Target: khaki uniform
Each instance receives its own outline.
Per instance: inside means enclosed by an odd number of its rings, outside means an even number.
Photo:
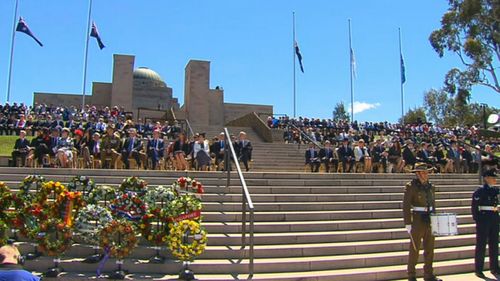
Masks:
[[[412,226],[411,233],[417,250],[415,250],[412,243],[410,241],[409,252],[408,267],[407,269],[409,277],[416,277],[416,269],[415,269],[418,259],[420,246],[423,239],[424,259],[424,279],[430,279],[434,277],[432,264],[434,255],[434,246],[435,238],[432,234],[430,222],[430,214],[435,211],[435,188],[432,183],[422,184],[417,178],[406,184],[404,193],[403,206],[404,224]],[[421,208],[425,208],[428,210],[413,210],[413,207]]]
[[[112,167],[113,169],[117,159],[120,155],[119,151],[120,149],[121,141],[118,137],[114,136],[115,135],[110,136],[106,134],[103,138],[101,144],[101,151],[100,155],[101,159],[101,165],[103,165],[104,166],[106,158],[111,156],[111,169]]]

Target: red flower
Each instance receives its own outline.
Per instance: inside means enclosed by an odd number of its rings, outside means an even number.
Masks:
[[[197,193],[203,194],[204,192],[204,188],[202,184],[198,184],[197,191]]]

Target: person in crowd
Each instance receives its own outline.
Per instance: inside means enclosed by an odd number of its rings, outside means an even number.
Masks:
[[[409,281],[416,281],[416,265],[418,261],[420,247],[423,241],[424,257],[424,281],[443,281],[434,275],[433,269],[434,247],[435,238],[432,233],[430,219],[430,215],[435,212],[435,186],[429,182],[429,170],[426,163],[419,163],[415,165],[413,172],[416,174],[416,178],[406,184],[404,193],[403,204],[403,215],[405,227],[410,237],[408,265],[407,272]]]
[[[184,133],[179,133],[177,139],[174,143],[173,147],[173,151],[175,160],[176,165],[177,163],[176,169],[180,171],[187,170],[187,163],[186,158],[189,153],[189,144]]]
[[[130,157],[134,158],[138,166],[142,165],[141,164],[141,158],[140,153],[143,149],[143,145],[141,140],[137,137],[137,129],[133,128],[128,129],[129,137],[125,139],[125,140],[122,147],[122,151],[121,158],[125,166],[125,169],[130,169],[130,164],[129,159]]]
[[[453,172],[456,173],[461,173],[463,168],[463,163],[462,159],[461,154],[455,141],[452,141],[451,144],[450,148],[447,153],[447,157],[452,161],[453,165]]]
[[[403,150],[402,156],[406,166],[410,166],[410,167],[412,170],[417,162],[417,158],[415,154],[414,147],[414,142],[410,140],[407,140],[405,143]]]
[[[247,134],[243,131],[242,130],[239,134],[239,139],[236,143],[236,148],[235,146],[237,156],[239,161],[243,162],[246,171],[248,172],[249,170],[249,166],[248,162],[252,160],[252,154],[253,148],[251,143],[247,138]]]
[[[397,138],[392,139],[392,144],[389,149],[387,153],[388,153],[387,159],[389,163],[388,169],[391,173],[394,169],[394,172],[399,173],[403,172],[405,164],[405,163],[402,156],[402,151],[401,144]]]
[[[84,141],[83,136],[84,134],[82,130],[78,129],[77,128],[74,132],[74,146],[75,150],[77,153],[77,155],[81,156],[84,162],[84,167],[87,168],[91,168],[92,166],[89,148]]]
[[[484,262],[486,246],[488,244],[490,269],[491,273],[497,277],[500,277],[500,271],[498,261],[499,227],[500,220],[498,212],[499,198],[499,189],[495,187],[497,180],[497,176],[494,170],[488,170],[482,174],[485,183],[473,193],[471,207],[472,215],[476,225],[475,269],[475,273],[478,278],[486,278],[483,272],[484,268]]]
[[[14,245],[8,245],[10,244],[0,247],[0,281],[39,281],[40,278],[27,271],[22,267],[22,263],[25,263],[18,248]]]
[[[325,141],[325,147],[320,149],[319,153],[319,157],[325,168],[325,172],[328,173],[331,171],[333,172],[337,172],[338,168],[338,163],[339,163],[336,150],[334,146],[333,148],[329,140]]]
[[[356,165],[360,167],[356,172],[370,172],[372,167],[372,162],[369,150],[368,149],[365,145],[365,143],[364,139],[360,138],[358,140],[358,145],[355,147],[354,152],[354,157]]]
[[[316,149],[315,143],[311,142],[310,144],[309,142],[309,147],[305,152],[305,163],[310,166],[311,172],[317,172],[319,171],[320,163],[319,153]]]
[[[71,166],[71,162],[73,159],[73,142],[69,135],[70,134],[70,130],[68,128],[64,128],[61,133],[61,137],[58,140],[56,148],[57,156],[60,166],[60,167],[64,168],[68,168]]]
[[[205,133],[200,133],[197,140],[194,144],[193,149],[193,160],[194,158],[197,164],[198,170],[205,171],[207,171],[209,166],[211,162],[209,144],[208,140],[205,139]]]
[[[224,161],[226,145],[225,140],[225,133],[221,132],[219,135],[218,139],[212,145],[211,149],[211,153],[214,154],[215,158],[215,162],[217,169],[223,170],[223,167],[220,167],[221,163]]]
[[[55,128],[53,128],[49,130],[51,134],[50,137],[49,154],[51,157],[55,157],[57,153],[57,147],[59,140],[59,130]]]
[[[373,168],[374,168],[376,172],[380,173],[381,172],[387,172],[388,162],[388,153],[381,139],[377,139],[374,146],[372,151],[373,159]]]
[[[50,150],[49,148],[50,144],[50,137],[48,131],[48,129],[44,128],[38,128],[35,137],[31,141],[30,145],[31,149],[27,159],[28,164],[27,165],[31,167],[34,161],[37,161],[38,166],[42,167],[44,164],[43,162],[45,155],[49,154]]]
[[[108,168],[115,169],[115,167],[117,160],[120,156],[120,149],[121,141],[119,137],[115,135],[115,126],[116,125],[112,124],[106,127],[106,135],[102,139],[101,143],[100,160],[102,168]],[[110,157],[110,164],[106,161]]]
[[[442,173],[448,173],[452,172],[452,169],[453,161],[447,158],[445,152],[444,145],[441,143],[439,143],[437,148],[435,152],[434,151],[434,156],[438,165],[439,172]]]
[[[92,136],[92,140],[89,144],[89,152],[93,159],[97,159],[95,160],[101,159],[102,142],[100,133],[96,132],[94,132]]]
[[[153,131],[153,138],[148,141],[147,148],[148,156],[151,160],[153,170],[156,170],[157,167],[161,158],[163,158],[165,148],[163,139],[160,138],[161,131],[157,129]]]
[[[19,137],[15,142],[14,148],[12,153],[13,165],[13,166],[17,166],[18,160],[18,159],[22,160],[20,164],[22,168],[26,166],[26,160],[28,155],[31,148],[30,146],[30,142],[26,139],[26,131],[22,130],[19,133]]]
[[[345,173],[350,173],[353,167],[355,160],[354,152],[351,146],[350,147],[349,139],[344,137],[342,145],[337,149],[337,150],[339,161],[343,162],[342,163],[342,172]]]

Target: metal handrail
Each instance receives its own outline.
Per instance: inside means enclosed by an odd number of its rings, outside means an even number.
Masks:
[[[194,132],[192,128],[188,119],[186,118],[185,120],[189,130],[190,136],[187,137],[194,136]]]
[[[298,130],[301,134],[301,136],[305,136],[306,139],[313,143],[318,147],[321,149],[322,149],[325,147],[316,141],[312,139],[304,132],[293,124],[289,124],[289,126],[291,126]],[[299,150],[300,148],[300,141],[299,143]]]
[[[239,163],[239,160],[235,152],[230,136],[228,129],[225,126],[224,131],[225,136],[224,155],[224,171],[227,172],[227,183],[226,185],[227,189],[230,185],[231,171],[231,156],[234,161],[239,179],[242,186],[242,242],[241,242],[243,250],[246,246],[246,226],[247,222],[246,220],[247,206],[249,213],[249,266],[248,270],[249,274],[249,279],[252,279],[254,271],[254,207],[252,199],[248,190],[248,188]]]

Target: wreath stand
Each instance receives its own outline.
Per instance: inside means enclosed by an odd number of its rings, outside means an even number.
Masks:
[[[152,248],[156,251],[154,256],[149,259],[149,263],[156,264],[162,264],[165,262],[166,258],[160,254],[161,248],[161,246],[156,246]],[[156,225],[158,233],[160,229],[163,229],[164,225],[163,220],[162,220],[159,215],[156,220]],[[165,200],[161,199],[161,208],[159,209],[163,209],[164,205],[164,201]]]
[[[118,280],[122,280],[125,279],[126,273],[122,268],[123,262],[123,260],[122,259],[118,259],[116,262],[117,266],[117,269],[112,273],[108,276],[108,279]],[[118,244],[121,244],[121,233],[118,233]]]
[[[181,280],[191,281],[192,280],[196,280],[194,273],[190,268],[189,270],[189,261],[184,261],[183,264],[183,268],[179,274],[179,277],[177,277]],[[183,243],[187,244],[188,242],[188,235],[186,231],[183,235]]]
[[[43,255],[42,254],[42,253],[38,251],[37,244],[35,243],[31,243],[34,248],[34,252],[30,253],[29,252],[26,256],[26,260],[34,260]]]
[[[59,267],[60,262],[60,258],[56,258],[52,261],[54,262],[54,267],[50,268],[48,271],[43,274],[44,277],[53,278],[55,278],[59,276],[63,270]],[[57,238],[57,233],[56,236]]]

